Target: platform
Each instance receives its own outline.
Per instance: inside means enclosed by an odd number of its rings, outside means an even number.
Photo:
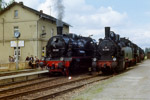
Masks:
[[[101,81],[94,84],[90,87],[91,86],[88,86],[80,93],[75,94],[71,100],[150,100],[150,60],[146,60],[141,63],[139,63],[131,69],[122,73],[107,80]]]
[[[48,73],[48,70],[39,70],[31,72],[29,72],[27,70],[23,70],[23,71],[27,71],[28,72],[21,73],[19,73],[14,75],[2,76],[0,76],[0,85],[2,85],[16,82],[25,81],[35,79],[41,77],[43,74]],[[7,73],[12,73],[10,72],[4,72]]]
[[[37,69],[25,69],[23,70],[11,71],[0,72],[0,77],[3,76],[13,75],[21,73],[25,73],[37,71]]]

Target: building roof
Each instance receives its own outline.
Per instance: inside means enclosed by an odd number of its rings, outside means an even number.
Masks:
[[[43,18],[56,22],[57,19],[49,15],[42,13],[44,12],[38,11],[36,10],[31,8],[24,5],[23,2],[18,2],[20,3],[14,2],[13,3],[1,11],[0,10],[0,15],[4,13],[6,11],[10,9],[12,9],[10,8],[16,5],[19,5],[24,8],[38,15],[39,15],[39,17]],[[71,26],[71,25],[65,22],[62,23],[67,26]]]

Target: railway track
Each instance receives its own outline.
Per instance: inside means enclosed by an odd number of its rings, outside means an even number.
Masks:
[[[93,75],[95,76],[89,76],[78,78],[74,78],[74,80],[69,80],[66,78],[67,79],[64,83],[63,80],[62,78],[62,80],[58,80],[57,82],[57,80],[45,81],[44,83],[40,82],[41,83],[32,84],[33,89],[27,89],[23,90],[23,88],[31,87],[31,85],[27,85],[22,87],[21,86],[16,88],[13,88],[9,90],[8,88],[8,90],[0,91],[2,93],[8,94],[6,95],[0,95],[0,100],[14,99],[14,100],[16,99],[21,100],[25,99],[36,100],[41,100],[51,98],[56,96],[70,91],[81,87],[85,85],[93,83],[99,81],[107,79],[113,76],[102,76],[104,77],[97,76]],[[39,86],[38,88],[34,88],[35,85]],[[20,92],[14,92],[12,91],[16,91],[17,90]],[[55,81],[54,83],[51,81]]]
[[[40,96],[36,98],[32,98],[32,100],[44,100],[48,99],[53,98],[60,95],[74,90],[82,87],[86,85],[91,84],[95,82],[104,80],[109,78],[113,76],[108,76],[110,77],[104,77],[99,79],[95,79],[97,80],[87,82],[83,82],[83,84],[81,84],[67,88],[68,89],[64,89],[60,91],[49,94],[48,95]]]
[[[13,91],[19,89],[24,88],[35,85],[39,85],[47,82],[55,80],[60,79],[60,77],[58,78],[54,77],[56,78],[48,78],[44,77],[46,78],[42,77],[45,79],[41,79],[43,78],[27,81],[25,81],[17,83],[11,84],[11,86],[7,85],[4,85],[6,86],[2,88],[1,86],[0,90],[0,94],[7,93],[5,92]],[[34,81],[35,81],[35,82],[34,83]],[[7,87],[7,88],[6,89],[6,87]]]

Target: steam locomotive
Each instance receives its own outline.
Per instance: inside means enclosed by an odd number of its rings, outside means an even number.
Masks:
[[[83,69],[88,71],[88,66],[91,66],[92,62],[92,60],[91,58],[93,57],[95,48],[96,46],[96,41],[89,37],[85,37],[79,36],[78,35],[69,33],[70,34],[62,34],[62,32],[63,28],[59,26],[58,28],[57,26],[57,33],[58,35],[51,37],[47,43],[46,50],[46,56],[43,61],[40,62],[40,66],[47,66],[49,70],[49,72],[53,74],[54,73],[58,72],[68,76],[70,74],[74,72],[79,71]]]
[[[144,51],[135,44],[133,43],[128,39],[124,38],[120,38],[120,36],[112,31],[110,31],[110,27],[105,27],[105,38],[103,39],[99,39],[98,47],[96,51],[97,53],[97,54],[93,59],[92,64],[92,68],[95,69],[100,70],[104,73],[116,72],[120,72],[124,70],[128,67],[137,63],[144,59]]]

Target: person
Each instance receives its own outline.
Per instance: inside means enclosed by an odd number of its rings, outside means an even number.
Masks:
[[[36,56],[35,65],[36,63],[36,68],[40,67],[39,66],[39,60]]]
[[[12,62],[16,62],[16,60],[17,60],[15,56],[13,54],[12,61]]]
[[[12,62],[12,58],[13,57],[9,56],[9,62]]]
[[[33,65],[31,59],[29,62],[29,66],[33,69]]]
[[[35,55],[34,60],[35,61],[36,61],[37,57]]]
[[[34,60],[34,59],[32,55],[31,56],[29,59],[29,65],[33,70],[34,66],[33,64]]]
[[[9,62],[14,62],[14,58],[11,56],[9,56]]]
[[[30,61],[30,58],[27,56],[25,61]]]
[[[34,59],[32,55],[31,55],[30,60],[33,64]]]

